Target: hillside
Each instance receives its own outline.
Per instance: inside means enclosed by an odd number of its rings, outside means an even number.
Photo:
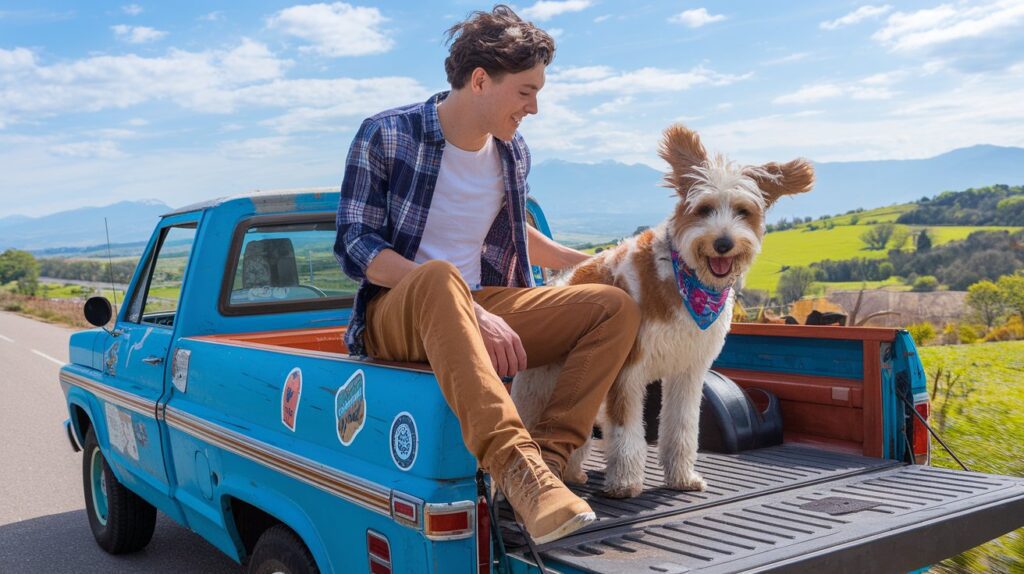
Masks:
[[[109,222],[110,242],[123,243],[145,240],[150,236],[159,216],[171,210],[167,204],[156,200],[126,201],[100,207],[90,207],[60,212],[40,217],[13,216],[0,219],[0,251],[10,248],[29,250],[39,250],[51,248],[105,245],[106,237],[104,218]]]

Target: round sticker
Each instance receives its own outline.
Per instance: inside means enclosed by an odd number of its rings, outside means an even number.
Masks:
[[[418,448],[418,435],[415,421],[409,412],[402,412],[396,416],[391,426],[390,435],[390,449],[392,458],[397,467],[404,471],[409,470],[415,462]]]

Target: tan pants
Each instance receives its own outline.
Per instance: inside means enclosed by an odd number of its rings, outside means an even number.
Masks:
[[[619,288],[605,285],[587,285],[525,289],[490,287],[471,293],[456,267],[445,261],[431,261],[417,268],[392,289],[376,296],[368,306],[365,345],[370,356],[384,360],[430,362],[443,394],[460,423],[465,445],[485,469],[494,470],[502,464],[513,446],[535,440],[549,462],[562,469],[570,456],[589,436],[600,405],[633,345],[641,316],[635,301]],[[521,338],[530,368],[565,359],[565,364],[550,401],[531,435],[527,432],[506,389],[494,369],[479,332],[472,301],[505,320]]]

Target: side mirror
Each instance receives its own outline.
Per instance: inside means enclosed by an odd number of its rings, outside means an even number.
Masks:
[[[91,324],[98,327],[103,327],[107,325],[113,316],[113,308],[109,300],[101,296],[95,296],[88,299],[84,305],[84,314],[87,321]]]

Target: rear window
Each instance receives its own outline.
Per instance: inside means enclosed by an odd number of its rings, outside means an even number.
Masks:
[[[236,233],[232,248],[231,263],[225,283],[227,288],[222,300],[222,310],[229,314],[241,314],[290,311],[348,306],[359,285],[343,274],[333,252],[336,233],[334,221],[302,221],[290,222],[262,221],[255,219],[242,224]]]

